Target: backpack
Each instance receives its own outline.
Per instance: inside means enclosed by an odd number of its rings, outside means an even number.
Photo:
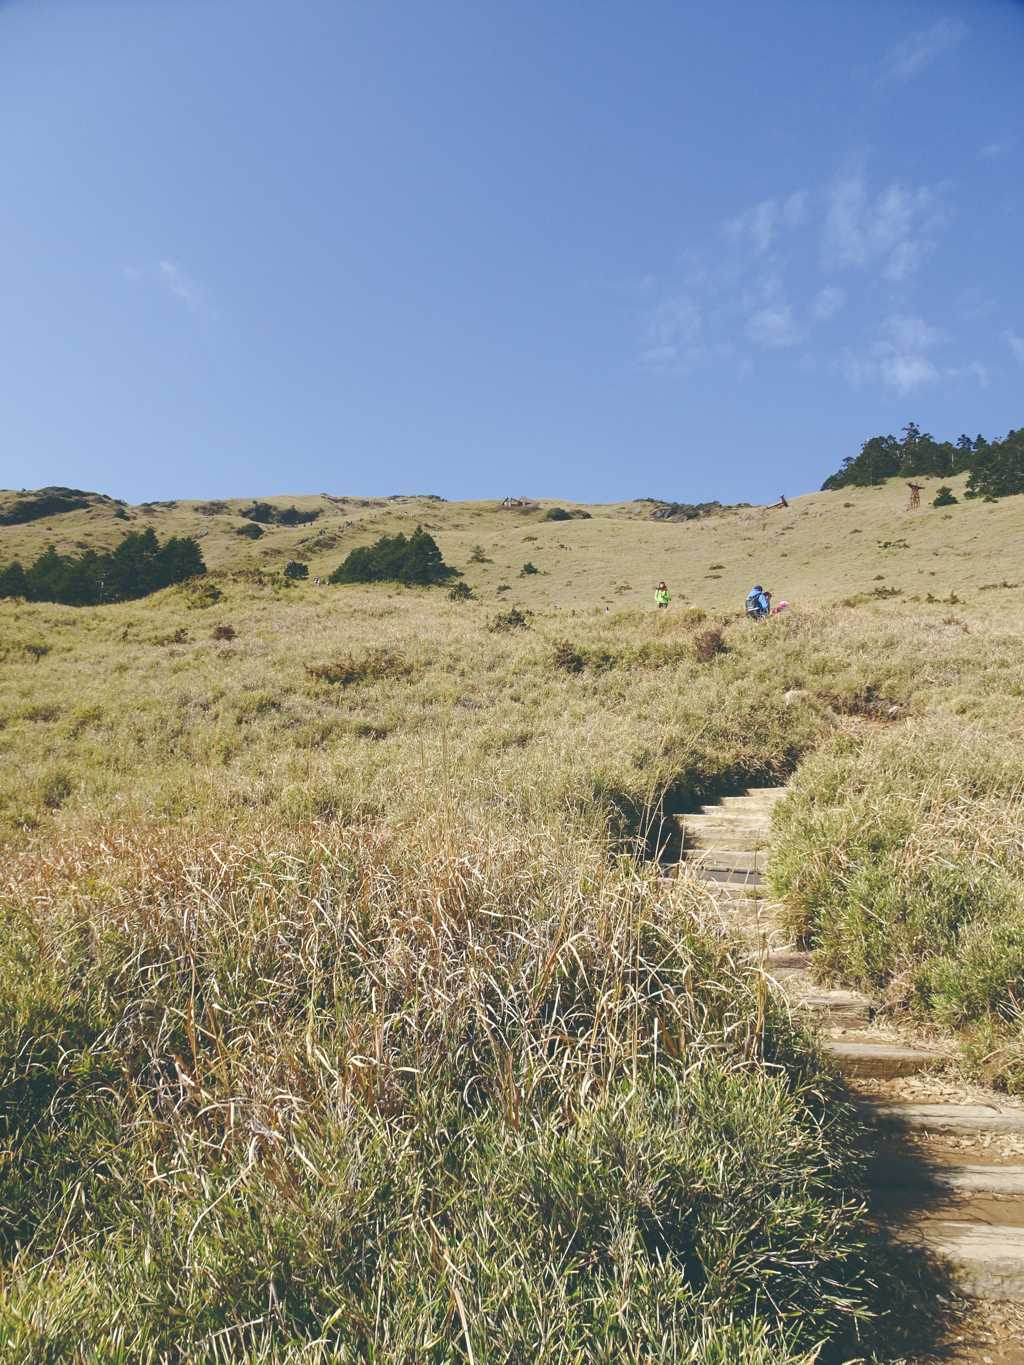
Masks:
[[[767,610],[767,602],[764,595],[763,590],[753,589],[748,594],[745,603],[747,614],[761,614]]]

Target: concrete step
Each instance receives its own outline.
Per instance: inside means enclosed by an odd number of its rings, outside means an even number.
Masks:
[[[680,828],[683,844],[686,849],[743,850],[763,850],[770,841],[770,835],[747,827],[725,828],[694,827],[681,821]]]
[[[940,1133],[952,1133],[964,1135],[1011,1134],[1024,1135],[1024,1110],[997,1108],[985,1105],[938,1104],[883,1104],[871,1102],[864,1105],[865,1117],[874,1119],[883,1126]]]
[[[960,1294],[980,1299],[1018,1303],[1024,1302],[1024,1228],[962,1220],[924,1218],[892,1230],[899,1241],[924,1248],[948,1265]]]
[[[719,849],[683,849],[683,860],[695,864],[704,871],[763,872],[767,866],[768,854],[762,851]]]
[[[824,1037],[821,1041],[823,1048],[840,1070],[849,1076],[889,1079],[912,1074],[938,1065],[943,1059],[943,1053],[901,1045],[843,1038]]]

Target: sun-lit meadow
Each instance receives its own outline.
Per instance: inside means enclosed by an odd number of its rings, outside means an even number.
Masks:
[[[1024,617],[1008,554],[1015,499],[906,516],[894,487],[799,500],[787,525],[750,508],[683,525],[650,523],[633,507],[562,523],[464,506],[416,505],[476,595],[459,603],[439,589],[284,587],[243,571],[278,536],[283,560],[318,522],[208,554],[220,599],[203,607],[186,588],[95,610],[0,602],[0,835],[3,865],[0,1359],[7,1361],[590,1361],[797,1362],[867,1353],[876,1301],[861,1218],[855,1124],[834,1082],[757,971],[709,931],[701,886],[657,875],[664,814],[748,785],[797,780],[782,809],[775,879],[826,971],[888,991],[893,1008],[968,1034],[973,1064],[1014,1087],[1022,1077],[1017,982],[1024,962],[1019,781],[1024,693]],[[795,603],[790,613],[754,627],[737,615],[738,597],[758,577]],[[648,589],[665,575],[677,594],[670,612],[655,613]],[[376,534],[396,527],[395,505],[363,508]],[[344,534],[309,567],[325,574],[348,548]],[[20,554],[47,528],[17,528]]]

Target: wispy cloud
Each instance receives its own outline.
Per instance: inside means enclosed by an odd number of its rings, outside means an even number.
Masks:
[[[164,258],[144,266],[128,265],[122,267],[122,277],[129,281],[154,284],[193,314],[207,319],[216,316],[206,291],[192,275],[176,261]]]
[[[797,344],[801,338],[801,332],[794,317],[791,307],[787,303],[782,305],[758,310],[748,319],[745,330],[747,338],[757,346],[769,349],[787,348]]]
[[[886,54],[882,64],[883,75],[891,81],[906,82],[918,76],[940,57],[965,39],[969,31],[968,27],[961,19],[941,19],[928,27],[909,35]]]
[[[1024,338],[1011,329],[1006,332],[1006,340],[1012,354],[1019,364],[1024,365]]]
[[[811,314],[814,319],[820,321],[826,321],[842,310],[846,302],[846,294],[844,290],[836,286],[826,286],[819,290],[811,304]]]
[[[749,243],[758,255],[768,251],[781,231],[798,227],[806,220],[809,196],[806,191],[800,190],[782,197],[774,197],[763,200],[747,211],[727,221],[724,225],[725,235],[737,243]]]
[[[684,294],[661,301],[647,317],[639,360],[644,368],[661,372],[677,372],[685,370],[700,357],[703,347],[701,310],[691,298]]]
[[[993,140],[981,146],[977,154],[980,160],[993,160],[1001,158],[1013,151],[1016,145],[1016,138],[1012,136],[1006,136]]]
[[[928,352],[945,342],[945,333],[918,317],[903,315],[892,315],[884,319],[874,340],[864,352],[844,351],[839,367],[849,382],[858,387],[866,383],[879,382],[903,395],[939,381],[941,371]]]
[[[764,197],[727,220],[706,244],[690,243],[664,275],[643,277],[645,287],[631,291],[639,312],[638,363],[648,371],[681,376],[721,363],[740,376],[759,363],[788,363],[799,371],[839,374],[855,385],[876,385],[904,395],[944,381],[987,386],[991,372],[980,360],[964,354],[964,320],[998,306],[980,289],[966,289],[949,304],[950,333],[931,323],[912,304],[915,277],[951,221],[945,187],[870,180],[864,168],[855,167],[822,186]],[[1017,358],[1024,364],[1024,340],[1014,332],[1006,337]]]
[[[874,195],[869,191],[863,171],[840,176],[830,187],[823,237],[823,261],[827,269],[876,268],[889,283],[901,283],[914,273],[934,244],[936,234],[948,219],[937,192],[926,186],[910,188],[894,182]]]

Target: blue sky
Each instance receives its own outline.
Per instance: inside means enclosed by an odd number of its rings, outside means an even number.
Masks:
[[[639,497],[760,501],[812,488],[867,436],[915,420],[941,437],[1024,425],[1024,122],[1021,117],[1024,5],[1018,0],[706,0],[0,0],[0,299],[0,487],[66,483],[136,500],[321,491],[487,497],[510,492],[591,500]]]

